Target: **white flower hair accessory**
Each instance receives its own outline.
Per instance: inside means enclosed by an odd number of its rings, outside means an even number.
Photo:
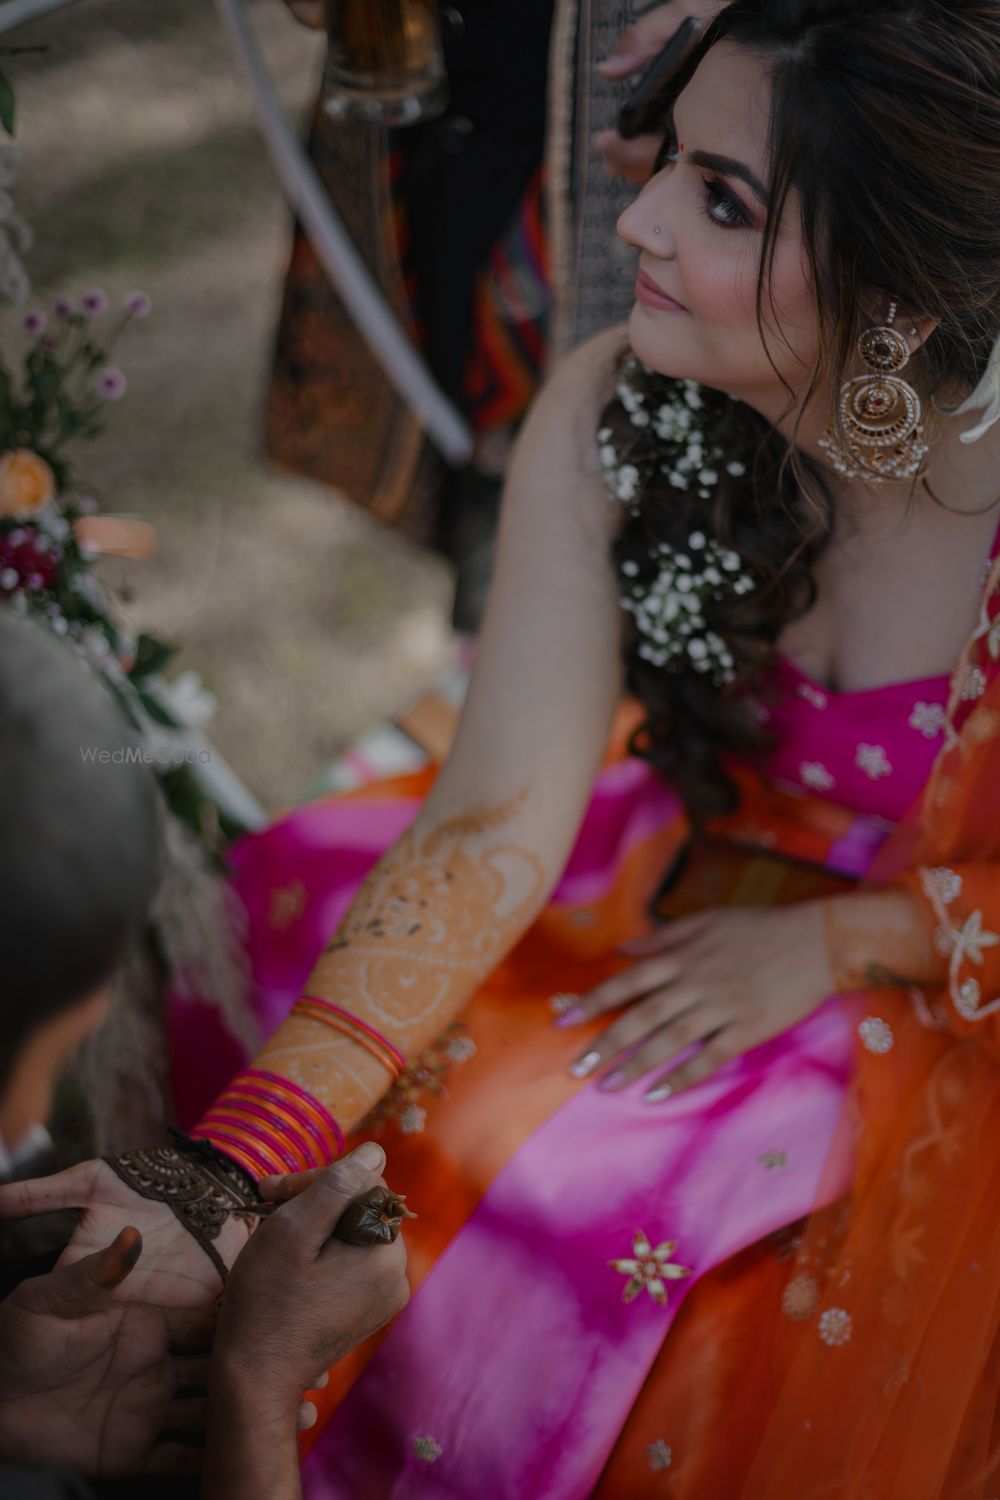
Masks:
[[[633,516],[640,514],[642,492],[653,478],[661,475],[679,495],[679,518],[695,508],[709,514],[724,473],[738,479],[747,473],[748,435],[734,415],[737,403],[719,393],[702,388],[694,382],[657,376],[633,356],[625,362],[615,391],[635,433],[631,442],[618,448],[612,428],[602,425],[597,434],[599,457],[611,499],[626,504]],[[736,663],[727,642],[711,627],[711,605],[730,594],[744,595],[756,588],[756,580],[736,551],[717,542],[695,523],[683,543],[656,542],[642,555],[618,559],[624,587],[618,601],[633,620],[639,636],[638,657],[661,669],[704,673],[719,687],[734,681]],[[631,382],[639,372],[644,377],[641,388]]]
[[[733,681],[735,661],[725,641],[709,627],[704,605],[730,591],[740,596],[753,590],[756,583],[735,551],[723,548],[697,530],[689,535],[687,552],[679,551],[666,542],[658,545],[653,555],[659,561],[659,571],[651,584],[636,582],[619,597],[622,608],[631,615],[642,638],[637,655],[658,667],[710,674],[714,683],[721,686]],[[640,565],[627,559],[620,566],[626,578],[637,577]]]

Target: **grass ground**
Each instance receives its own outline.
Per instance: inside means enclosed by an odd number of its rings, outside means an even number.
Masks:
[[[129,395],[114,409],[108,435],[80,457],[107,510],[150,518],[160,531],[160,550],[151,561],[103,564],[110,582],[133,588],[132,620],[181,645],[178,668],[194,667],[220,701],[209,735],[256,795],[271,809],[300,795],[348,740],[419,696],[452,662],[455,647],[447,624],[451,584],[445,564],[384,530],[335,494],[268,472],[258,454],[258,421],[289,238],[289,218],[252,117],[249,93],[212,6],[204,0],[82,0],[76,7],[17,32],[16,43],[44,45],[46,52],[7,59],[19,100],[18,141],[25,153],[14,197],[34,228],[37,242],[25,260],[34,285],[32,304],[99,285],[115,300],[139,286],[154,298],[153,316],[129,330],[115,357],[129,378]],[[282,102],[294,115],[303,111],[315,85],[320,59],[317,38],[291,22],[279,0],[247,0],[247,9]],[[15,355],[21,338],[16,311],[0,314],[3,348]]]

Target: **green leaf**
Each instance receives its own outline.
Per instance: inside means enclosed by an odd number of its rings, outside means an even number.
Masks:
[[[0,123],[9,135],[13,136],[15,132],[15,125],[16,105],[14,89],[6,73],[0,70]]]
[[[135,681],[157,673],[162,673],[176,653],[177,648],[161,641],[154,637],[143,633],[137,638],[135,661],[130,674]]]

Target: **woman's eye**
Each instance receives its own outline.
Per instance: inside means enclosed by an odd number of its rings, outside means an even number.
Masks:
[[[748,226],[750,221],[739,199],[717,179],[703,179],[708,195],[707,215],[713,221],[727,228]]]

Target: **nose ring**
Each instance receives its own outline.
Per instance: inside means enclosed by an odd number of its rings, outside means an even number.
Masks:
[[[662,233],[661,226],[655,225],[653,227],[653,233],[658,235]]]

